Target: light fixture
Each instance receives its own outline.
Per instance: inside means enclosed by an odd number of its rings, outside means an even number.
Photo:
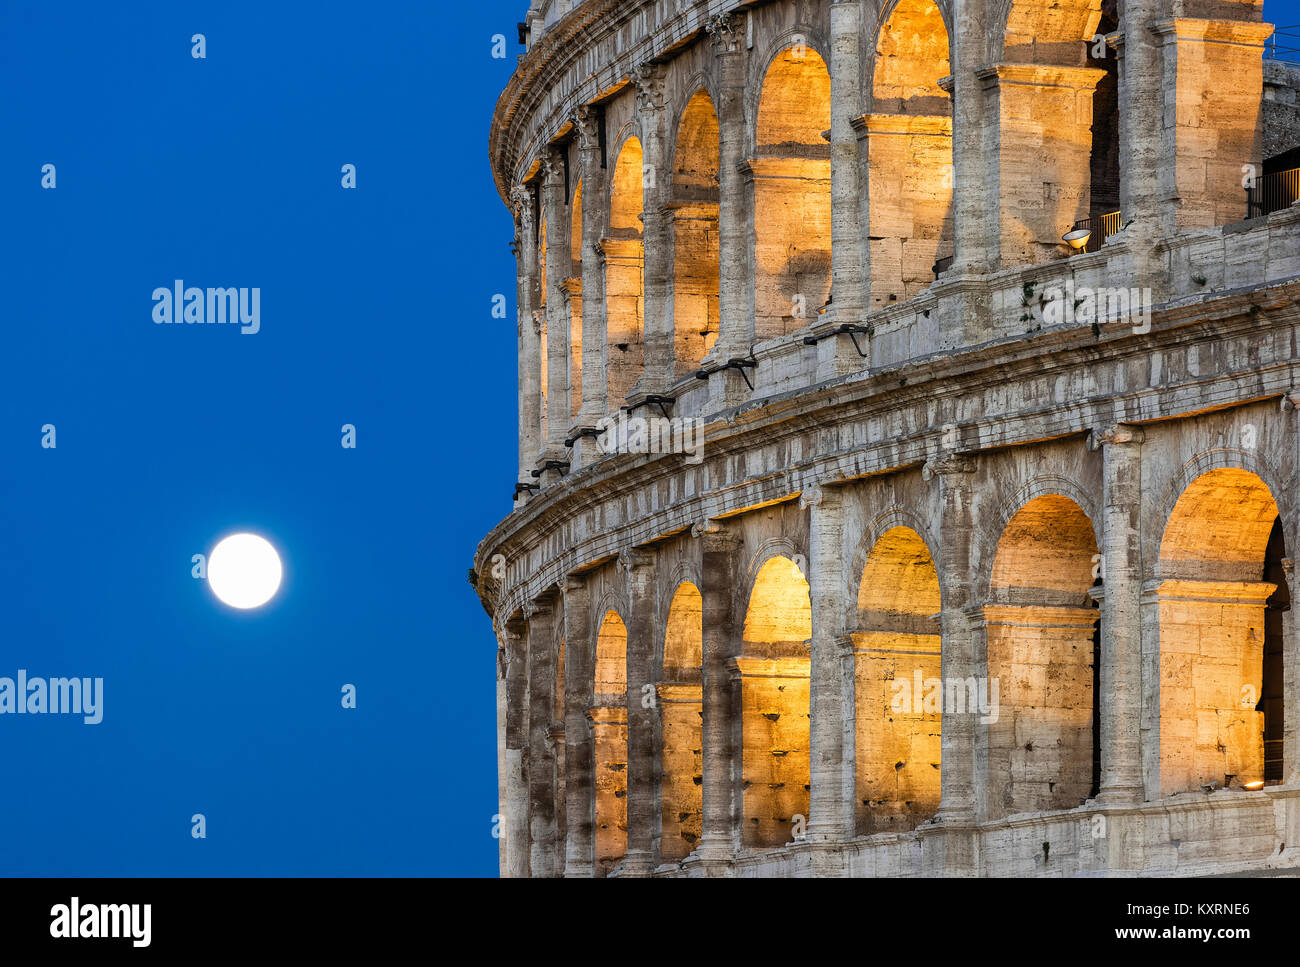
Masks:
[[[1256,791],[1265,787],[1265,780],[1254,780],[1242,784],[1242,788],[1251,791]]]
[[[1089,241],[1091,233],[1089,229],[1078,228],[1067,232],[1062,236],[1062,240],[1073,249],[1077,251],[1083,249]]]

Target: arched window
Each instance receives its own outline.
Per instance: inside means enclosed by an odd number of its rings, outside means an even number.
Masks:
[[[1280,777],[1280,744],[1284,711],[1281,700],[1281,621],[1269,615],[1288,602],[1279,564],[1285,555],[1277,507],[1269,487],[1255,474],[1240,468],[1220,468],[1200,475],[1187,486],[1171,512],[1160,547],[1158,600],[1159,642],[1159,749],[1160,793],[1166,795]],[[1271,736],[1276,764],[1269,775],[1265,740]]]
[[[935,701],[936,690],[940,691],[940,588],[933,560],[923,539],[912,529],[897,525],[878,537],[867,558],[858,593],[858,628],[853,634],[857,782],[855,810],[856,826],[860,834],[910,830],[935,815],[940,799],[940,780],[942,704]]]
[[[811,637],[811,611],[808,582],[792,560],[780,556],[769,559],[758,572],[750,597],[743,629],[742,656],[735,660],[741,676],[742,734],[742,844],[755,847],[781,846],[794,840],[796,817],[808,817],[810,773],[810,734],[809,641]]]
[[[719,324],[719,124],[708,93],[700,89],[688,102],[679,126],[674,162],[671,206],[674,260],[672,294],[676,370],[679,377],[696,370],[717,339]]]
[[[665,861],[682,860],[696,847],[702,831],[702,598],[696,586],[686,581],[677,587],[668,614],[664,643],[662,676],[657,691],[661,720],[662,747],[661,760],[661,856]]]
[[[749,162],[754,185],[755,289],[755,338],[760,341],[787,334],[814,322],[830,296],[831,243],[830,145],[825,135],[830,129],[830,76],[821,55],[807,45],[796,45],[780,52],[768,67],[758,108],[755,157]]]
[[[605,258],[608,405],[611,411],[617,410],[640,377],[644,359],[644,313],[643,196],[642,149],[638,138],[630,137],[623,144],[614,167],[611,188],[608,237],[602,241]]]

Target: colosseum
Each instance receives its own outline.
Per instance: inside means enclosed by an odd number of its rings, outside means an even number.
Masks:
[[[1300,546],[1300,203],[1300,67],[1283,59],[1257,0],[559,0],[534,0],[518,35],[525,48],[491,119],[490,158],[498,192],[514,213],[518,324],[518,471],[511,512],[479,544],[471,578],[496,632],[501,871],[504,876],[1155,876],[1287,871],[1300,867],[1300,646],[1292,549]]]

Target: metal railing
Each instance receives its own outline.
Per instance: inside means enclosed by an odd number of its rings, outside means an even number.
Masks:
[[[1247,188],[1247,218],[1264,216],[1287,207],[1300,198],[1300,167],[1263,175],[1254,187]]]
[[[1265,43],[1264,56],[1267,59],[1283,61],[1293,63],[1300,63],[1300,25],[1293,26],[1279,26]]]
[[[1092,233],[1082,251],[1089,252],[1094,252],[1098,250],[1109,236],[1116,234],[1120,230],[1122,223],[1120,210],[1092,216],[1076,221],[1072,230],[1087,229]]]

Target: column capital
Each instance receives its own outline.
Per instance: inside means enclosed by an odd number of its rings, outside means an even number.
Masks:
[[[645,61],[633,67],[628,77],[636,89],[636,105],[638,113],[652,113],[663,109],[665,102],[665,92],[666,70],[664,66],[650,61]]]
[[[838,506],[841,500],[842,494],[840,490],[820,481],[815,481],[804,487],[799,498],[799,505],[801,509],[815,508],[821,506],[832,508]]]
[[[526,603],[523,608],[524,617],[529,621],[554,614],[555,612],[553,592],[542,592],[544,594]]]
[[[976,462],[972,454],[953,452],[939,454],[924,464],[922,471],[923,480],[929,480],[936,476],[943,477],[953,475],[973,473],[976,469]]]
[[[1098,450],[1107,445],[1140,445],[1144,439],[1144,434],[1141,428],[1132,425],[1119,423],[1110,426],[1096,427],[1090,431],[1088,439],[1088,448],[1093,451]]]
[[[742,39],[739,32],[739,15],[735,12],[728,12],[712,16],[707,23],[705,28],[711,39],[718,54],[731,54],[740,52]]]
[[[564,576],[560,585],[562,591],[564,595],[586,591],[588,582],[585,574],[571,573]]]
[[[580,152],[599,151],[599,122],[602,109],[594,105],[582,105],[577,108],[574,119],[574,126],[577,133],[578,148]]]
[[[616,567],[620,574],[627,575],[635,570],[652,566],[655,562],[655,555],[651,552],[635,548],[629,548],[621,552],[618,557]]]
[[[544,153],[541,160],[543,188],[552,189],[562,188],[564,183],[564,162],[562,150],[555,146],[550,146]]]
[[[526,236],[532,229],[534,218],[534,197],[533,190],[529,187],[520,185],[513,188],[510,196],[515,220],[521,227]]]
[[[740,541],[724,523],[710,519],[706,519],[691,526],[691,536],[704,542],[705,550],[732,550],[739,546]]]

